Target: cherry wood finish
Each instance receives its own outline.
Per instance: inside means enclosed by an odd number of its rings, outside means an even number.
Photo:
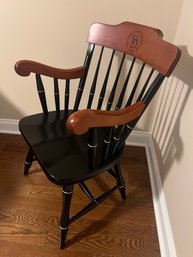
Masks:
[[[150,103],[163,82],[165,77],[170,75],[180,58],[180,49],[162,39],[162,34],[159,30],[142,25],[129,22],[125,22],[118,25],[109,25],[96,23],[91,26],[88,37],[88,46],[83,66],[72,69],[59,69],[35,62],[26,60],[17,62],[15,66],[16,72],[23,77],[35,72],[36,87],[43,112],[22,118],[19,123],[20,130],[29,147],[24,166],[24,175],[28,175],[33,162],[37,160],[49,181],[62,187],[62,208],[60,220],[60,248],[64,248],[68,230],[71,225],[81,217],[97,207],[113,193],[118,190],[122,199],[126,201],[126,193],[124,177],[121,170],[120,159],[125,146],[125,141]],[[87,186],[87,181],[103,174],[109,174],[114,182],[112,186],[96,197]],[[71,216],[70,211],[73,189],[75,185],[79,185],[90,201],[86,206],[79,210]],[[46,88],[44,84],[43,76],[53,77],[53,90],[55,110],[50,110],[47,100]],[[77,82],[77,91],[74,101],[75,106],[71,107],[71,84]],[[88,100],[86,106],[80,108],[83,98]],[[61,82],[65,88],[61,93]]]
[[[28,60],[19,60],[15,65],[15,70],[19,76],[28,76],[32,73],[41,74],[46,76],[55,78],[60,79],[74,79],[79,78],[83,75],[84,69],[84,67],[79,67],[71,69],[61,69],[53,67],[48,66],[40,63]]]
[[[85,133],[88,132],[89,128],[96,127],[114,126],[119,125],[125,124],[136,119],[141,115],[143,111],[145,106],[143,102],[137,102],[137,103],[124,109],[113,111],[107,111],[91,110],[87,109],[78,111],[70,115],[70,116],[67,120],[66,124],[68,129],[75,134],[80,135]]]
[[[22,137],[18,135],[12,135],[0,134],[0,250],[0,256],[5,257],[54,257],[68,256],[71,257],[102,257],[100,256],[113,257],[127,256],[134,257],[161,257],[160,253],[149,177],[145,151],[143,147],[126,147],[121,158],[121,165],[122,171],[127,187],[127,198],[124,202],[117,191],[100,206],[93,211],[88,213],[69,227],[68,238],[65,251],[58,250],[58,231],[57,226],[60,220],[61,200],[61,190],[48,181],[39,165],[35,162],[28,177],[24,176],[21,171],[27,148],[26,144]],[[115,183],[109,173],[104,173],[92,181],[88,181],[87,185],[92,188],[92,192],[99,196],[101,191]],[[71,216],[88,203],[88,197],[84,195],[79,187],[75,186],[72,198]]]
[[[118,25],[108,25],[101,23],[96,23],[92,25],[90,29],[88,38],[88,42],[99,45],[115,49],[124,52],[133,56],[147,63],[152,67],[159,71],[162,75],[166,76],[170,76],[170,75],[178,62],[181,55],[181,51],[177,48],[171,44],[159,38],[163,36],[163,33],[158,29],[130,22],[124,22]],[[119,38],[119,40],[116,39]]]

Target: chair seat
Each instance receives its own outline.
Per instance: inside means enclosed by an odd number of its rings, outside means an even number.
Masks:
[[[89,132],[83,135],[77,135],[70,133],[66,127],[66,120],[64,112],[61,111],[59,115],[54,111],[49,113],[48,116],[44,116],[42,113],[28,116],[20,120],[19,124],[19,128],[22,134],[33,151],[36,158],[40,164],[47,177],[56,184],[61,185],[78,182],[88,179],[111,167],[116,162],[120,155],[121,151],[108,161],[104,161],[103,154],[104,149],[103,145],[105,128],[97,128],[97,135],[98,139],[97,150],[94,166],[91,162],[91,156],[93,149],[87,146]]]

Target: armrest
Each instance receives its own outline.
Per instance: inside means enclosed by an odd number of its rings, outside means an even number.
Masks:
[[[15,65],[15,72],[21,76],[28,76],[31,74],[29,73],[34,73],[43,75],[59,79],[74,79],[79,78],[83,75],[84,69],[84,67],[79,67],[71,69],[61,69],[52,67],[36,62],[28,60],[19,60]]]
[[[142,113],[144,109],[145,105],[143,102],[137,102],[137,103],[124,109],[112,111],[94,110],[87,109],[78,111],[70,115],[66,123],[67,127],[71,132],[75,134],[80,135],[87,132],[89,128],[94,127],[103,127],[119,125],[125,124],[139,117]]]

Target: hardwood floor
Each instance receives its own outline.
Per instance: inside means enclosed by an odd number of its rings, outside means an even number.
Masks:
[[[23,162],[26,154],[27,148],[21,136],[17,135],[12,135],[0,134],[0,257],[30,257],[34,256],[43,257],[56,257],[60,256],[79,257],[124,257],[128,256],[133,257],[160,257],[159,245],[158,240],[149,178],[145,152],[144,148],[136,147],[127,147],[122,158],[121,164],[127,187],[127,199],[122,201],[118,191],[113,194],[109,199],[71,225],[68,234],[66,249],[62,250],[58,249],[59,231],[58,226],[60,217],[61,205],[61,189],[49,182],[37,164],[33,166],[28,176],[23,176]],[[108,174],[104,174],[93,181],[89,181],[88,185],[92,188],[92,192],[98,194],[100,190],[107,188],[107,184],[111,184],[113,180]],[[74,213],[87,203],[87,199],[77,186],[73,197],[72,214]],[[101,178],[105,180],[104,184]]]

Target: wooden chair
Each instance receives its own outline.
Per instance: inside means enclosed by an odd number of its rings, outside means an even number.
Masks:
[[[28,76],[34,72],[39,97],[43,112],[22,118],[19,123],[20,130],[29,147],[29,151],[25,161],[24,175],[27,175],[33,161],[37,160],[48,179],[55,184],[62,187],[62,209],[60,223],[60,248],[64,247],[69,225],[83,215],[97,206],[112,193],[118,189],[122,198],[126,199],[125,185],[119,161],[127,138],[159,88],[165,77],[169,77],[176,65],[180,57],[180,50],[173,45],[163,40],[161,31],[150,27],[129,22],[124,22],[118,25],[109,25],[98,23],[92,24],[88,36],[88,48],[83,66],[72,69],[63,69],[55,68],[31,61],[24,60],[16,62],[15,71],[22,76]],[[103,172],[109,172],[115,181],[115,186],[96,198],[88,188],[85,181],[98,175]],[[74,184],[79,185],[91,201],[87,206],[73,217],[69,217],[69,213]],[[53,92],[55,109],[49,110],[46,99],[44,76],[53,78]],[[77,93],[73,93],[76,88]]]

